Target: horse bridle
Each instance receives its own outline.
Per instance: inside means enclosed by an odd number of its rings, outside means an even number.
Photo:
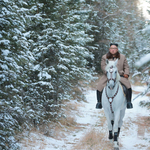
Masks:
[[[110,97],[108,96],[106,88],[105,87],[106,96],[110,104],[111,112],[114,113],[112,107],[112,103],[114,98],[117,94],[119,89],[119,84],[116,92],[114,95],[115,96]],[[109,78],[107,81],[110,82],[108,81],[113,80],[115,84],[116,81],[116,77],[114,80],[112,77],[113,70],[113,66],[111,66],[109,71],[111,74],[110,80]],[[112,101],[109,100],[110,98],[111,100]]]
[[[111,75],[110,79],[107,79],[108,83],[111,79],[112,80],[115,82],[116,82],[116,78],[114,79],[112,77],[113,70],[113,66],[111,66],[109,71]]]
[[[119,89],[119,84],[116,92],[114,95],[115,96],[110,97],[108,96],[106,88],[107,89],[106,87],[105,90],[106,96],[110,104],[111,112],[114,113],[112,107],[112,103],[114,98],[117,94]],[[111,97],[111,101],[109,100]]]

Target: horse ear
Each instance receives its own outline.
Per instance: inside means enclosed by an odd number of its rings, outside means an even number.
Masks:
[[[117,67],[118,59],[116,59],[115,63],[115,67],[116,65]]]
[[[106,64],[109,64],[109,62],[107,58],[106,60]]]

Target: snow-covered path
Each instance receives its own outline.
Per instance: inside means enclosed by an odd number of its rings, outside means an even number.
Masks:
[[[71,131],[63,133],[66,137],[59,139],[52,137],[48,137],[43,135],[39,133],[31,133],[29,137],[27,137],[35,143],[31,145],[27,144],[21,144],[23,150],[36,150],[40,149],[45,150],[75,150],[79,149],[84,150],[110,150],[111,145],[108,140],[108,132],[106,119],[104,115],[104,110],[95,109],[96,101],[96,92],[92,90],[88,90],[85,94],[87,102],[81,102],[73,101],[74,104],[80,103],[78,109],[78,113],[72,114],[75,118],[78,127]],[[120,150],[150,150],[150,110],[148,110],[144,107],[140,107],[138,103],[142,100],[149,101],[149,97],[145,96],[144,97],[140,97],[136,99],[133,103],[134,109],[127,109],[126,112],[123,125],[121,130],[119,142],[120,142]],[[139,92],[144,90],[144,87],[133,87],[133,90]],[[89,143],[88,135],[92,139]],[[138,94],[133,94],[133,99],[134,97]],[[95,138],[98,138],[98,143]],[[98,137],[97,135],[98,132]]]
[[[150,101],[150,98],[146,96],[142,96],[144,97],[139,97],[134,101],[133,102],[134,108],[132,109],[128,109],[126,110],[126,114],[124,120],[124,124],[122,128],[122,132],[120,136],[120,139],[123,146],[121,149],[122,150],[130,150],[128,149],[136,150],[140,149],[141,150],[150,150],[150,112],[146,107],[142,107],[138,104],[140,104],[140,101]],[[141,93],[146,88],[138,86],[136,87],[133,86],[133,90],[136,91],[140,91]],[[137,94],[133,94],[133,98],[137,96]]]
[[[124,123],[121,130],[120,137],[120,143],[121,147],[120,150],[139,150],[137,149],[144,150],[150,150],[150,110],[149,110],[145,107],[143,107],[139,106],[140,101],[150,101],[150,98],[146,96],[142,96],[144,97],[138,97],[133,103],[134,109],[126,109],[126,113],[124,119]],[[91,126],[93,123],[93,125],[100,120],[97,120],[99,115],[101,115],[97,112],[102,112],[104,110],[95,110],[95,102],[93,102],[93,99],[95,99],[95,91],[87,91],[87,92],[86,96],[89,103],[87,104],[85,109],[89,110],[91,111],[87,112],[88,111],[84,110],[83,109],[84,119],[78,119],[79,122],[81,120],[82,123],[84,123],[84,121],[89,121],[89,124],[91,121]],[[138,86],[134,87],[133,85],[133,90],[139,92],[144,91],[145,88],[143,87]],[[137,96],[137,94],[132,94],[133,98]],[[95,114],[94,117],[91,117],[90,116],[92,116],[92,113]],[[106,130],[107,130],[107,128],[103,128]],[[109,131],[106,131],[107,135],[108,134],[107,132]],[[88,117],[87,115],[91,115]],[[147,119],[149,119],[148,121],[147,123]],[[98,129],[101,130],[101,129],[102,128]],[[87,120],[85,119],[88,118]]]

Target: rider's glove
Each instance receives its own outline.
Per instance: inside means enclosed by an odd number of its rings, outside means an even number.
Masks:
[[[123,75],[123,76],[128,79],[129,76],[126,74]]]

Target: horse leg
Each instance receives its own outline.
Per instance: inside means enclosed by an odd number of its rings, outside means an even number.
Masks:
[[[110,140],[113,139],[112,130],[113,129],[112,126],[111,120],[112,116],[111,116],[106,109],[106,112],[104,108],[104,110],[107,121],[109,133],[109,138]]]
[[[113,139],[113,135],[112,131],[113,130],[109,131],[109,138],[110,140]],[[112,120],[111,119],[112,129],[113,127],[114,121]]]
[[[119,138],[120,130],[121,128],[118,128],[118,136]]]
[[[119,149],[118,140],[118,125],[120,118],[120,111],[115,111],[117,112],[113,112],[115,113],[114,116],[115,116],[114,121],[114,146],[115,150]],[[119,130],[119,132],[120,132],[120,131]]]
[[[123,123],[123,119],[125,115],[125,112],[126,108],[120,111],[120,117],[118,127],[118,138],[119,136],[121,127]]]
[[[112,131],[109,131],[109,139],[112,140],[113,139],[113,135]]]
[[[111,120],[112,127],[114,124],[114,120]]]
[[[119,123],[120,117],[120,111],[116,111],[118,112],[115,112],[114,125],[113,127],[114,131],[114,132],[118,132]]]
[[[118,132],[114,132],[114,150],[119,150],[118,137]]]

